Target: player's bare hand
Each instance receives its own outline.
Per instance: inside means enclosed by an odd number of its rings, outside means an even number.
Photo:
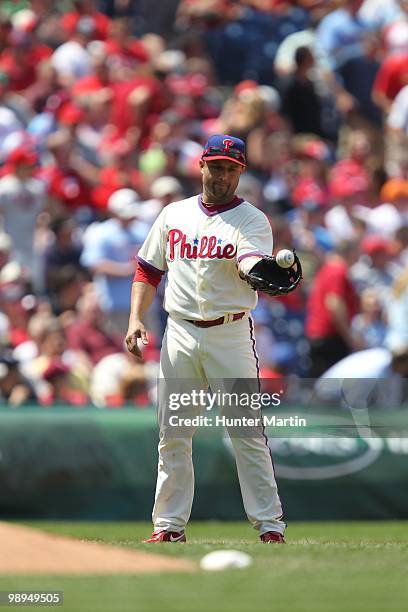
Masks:
[[[135,321],[129,328],[126,337],[125,341],[127,349],[129,352],[139,358],[143,357],[142,356],[141,350],[138,344],[138,340],[141,340],[142,344],[147,345],[148,343],[148,338],[146,330],[142,322],[140,321]]]

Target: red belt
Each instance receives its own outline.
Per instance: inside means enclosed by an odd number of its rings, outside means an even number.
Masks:
[[[203,328],[207,328],[224,324],[225,323],[234,321],[239,320],[243,318],[246,312],[241,312],[233,315],[226,315],[214,320],[203,321],[191,320],[185,320],[197,327]]]

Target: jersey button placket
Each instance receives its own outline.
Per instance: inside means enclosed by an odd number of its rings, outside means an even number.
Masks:
[[[206,265],[205,260],[199,258],[197,261],[197,301],[201,316],[204,319],[207,311],[205,296],[204,298],[206,285],[205,275],[205,271]]]
[[[205,319],[208,313],[209,307],[209,303],[207,291],[208,291],[210,284],[209,277],[209,266],[211,262],[206,258],[199,258],[198,261],[197,295],[199,306],[203,319]],[[210,236],[212,232],[211,227],[213,224],[213,218],[207,216],[202,226],[201,236]]]
[[[205,282],[204,278],[205,274],[205,260],[197,256],[196,264],[197,268],[196,285],[196,292],[197,302],[201,318],[205,319],[206,310],[205,301],[203,296],[203,292],[205,288]],[[199,242],[198,248],[200,249],[202,233],[201,231],[198,238]]]

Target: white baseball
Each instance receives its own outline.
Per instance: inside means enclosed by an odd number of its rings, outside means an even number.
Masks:
[[[201,569],[209,571],[220,571],[233,568],[245,568],[251,565],[253,561],[251,556],[243,552],[234,550],[218,550],[207,554],[201,559],[200,564]]]
[[[276,261],[279,266],[283,268],[287,268],[291,267],[294,263],[295,262],[295,258],[293,252],[287,249],[282,249],[277,253],[276,257]]]

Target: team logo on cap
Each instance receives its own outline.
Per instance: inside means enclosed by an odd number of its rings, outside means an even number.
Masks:
[[[223,142],[225,152],[227,152],[228,154],[229,149],[234,146],[234,141],[233,141],[230,139],[224,139]]]

